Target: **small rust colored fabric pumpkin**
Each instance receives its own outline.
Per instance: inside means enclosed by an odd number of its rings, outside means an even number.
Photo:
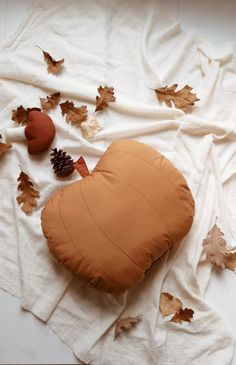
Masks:
[[[123,292],[143,280],[146,272],[156,260],[180,241],[187,234],[191,227],[194,214],[194,203],[192,195],[184,178],[168,159],[149,146],[133,140],[122,140],[113,142],[101,158],[91,174],[87,176],[82,180],[64,187],[48,200],[42,212],[42,228],[52,255],[65,265],[67,269],[83,278],[97,288],[107,292],[116,293]]]
[[[33,110],[28,113],[28,118],[30,122],[25,128],[25,136],[28,141],[28,153],[34,155],[39,154],[45,152],[50,146],[55,136],[56,131],[53,123],[50,117],[46,114],[40,111]]]

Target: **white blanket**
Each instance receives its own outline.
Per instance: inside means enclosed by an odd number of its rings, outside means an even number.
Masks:
[[[80,0],[76,1],[42,1],[34,3],[19,31],[0,50],[0,116],[2,137],[13,140],[13,149],[0,161],[1,183],[0,216],[0,287],[22,299],[22,306],[47,323],[74,352],[80,361],[98,365],[150,365],[154,364],[163,365],[229,365],[233,355],[235,340],[231,330],[205,300],[204,296],[212,270],[202,254],[202,241],[217,218],[218,224],[225,233],[228,244],[234,247],[236,234],[235,182],[236,162],[236,102],[236,49],[226,54],[218,54],[194,34],[186,34],[178,23],[173,24],[161,10],[160,4],[155,0],[141,1]],[[93,111],[97,87],[102,84],[114,87],[117,100],[97,117],[103,128],[91,141],[84,140],[79,129],[68,125],[62,116],[59,107],[49,113],[57,127],[57,135],[53,145],[66,150],[75,159],[83,154],[91,171],[99,158],[111,142],[120,138],[133,138],[148,144],[157,149],[172,161],[181,170],[188,182],[196,203],[196,214],[192,229],[177,252],[172,252],[156,263],[139,286],[118,297],[96,291],[66,271],[50,257],[40,224],[40,212],[48,197],[63,186],[80,178],[75,173],[62,181],[54,177],[49,158],[49,153],[36,157],[28,156],[25,142],[17,141],[18,128],[11,120],[11,110],[22,104],[26,107],[39,106],[39,98],[56,91],[62,92],[62,101],[72,100],[78,105],[87,104],[89,111]],[[169,85],[177,82],[180,88],[187,84],[192,86],[200,99],[190,114],[158,103],[152,88]],[[159,299],[161,291],[167,291],[181,299],[186,306],[194,310],[193,323],[179,324],[165,322],[159,311]],[[26,216],[16,203],[17,183],[20,168],[30,176],[41,195],[38,207],[31,216]],[[143,315],[141,323],[129,333],[113,341],[115,320],[120,317]],[[57,59],[66,58],[63,73],[57,76],[47,73],[41,52],[35,45],[51,53]]]

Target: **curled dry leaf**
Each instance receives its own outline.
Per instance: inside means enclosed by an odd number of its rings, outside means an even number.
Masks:
[[[83,157],[81,156],[78,160],[78,161],[73,164],[75,168],[83,178],[89,175],[90,174],[86,163]]]
[[[46,63],[48,67],[47,68],[48,73],[57,74],[61,70],[61,66],[64,62],[64,59],[59,60],[57,61],[47,52],[46,52],[38,46],[35,46],[42,50],[44,56],[44,60]]]
[[[0,142],[0,158],[4,156],[3,155],[13,146],[11,144],[5,143]]]
[[[114,88],[105,86],[106,87],[99,86],[98,90],[99,96],[96,96],[96,107],[95,112],[100,111],[108,107],[108,103],[110,102],[114,102],[116,99],[114,95]]]
[[[203,250],[206,254],[206,260],[222,268],[223,270],[225,267],[225,260],[228,255],[229,251],[226,246],[226,242],[223,238],[224,234],[216,224],[212,227],[212,228],[208,233],[207,237],[203,240]]]
[[[179,323],[182,324],[182,321],[191,322],[191,320],[193,317],[194,311],[192,309],[186,308],[184,309],[179,309],[179,311],[175,313],[175,314],[171,319],[169,322]]]
[[[81,123],[87,119],[87,106],[75,107],[73,102],[66,101],[66,102],[60,104],[60,106],[62,113],[63,117],[66,113],[66,121],[69,122],[80,125]]]
[[[170,294],[166,292],[162,292],[160,296],[160,309],[163,316],[167,316],[174,313],[182,308],[183,304],[179,299]]]
[[[21,192],[21,193],[17,198],[17,202],[20,206],[22,203],[21,209],[27,214],[31,213],[33,209],[33,208],[37,206],[37,200],[40,196],[39,192],[35,189],[34,188],[32,183],[28,175],[22,171],[21,172],[17,180],[19,183],[18,188]]]
[[[226,256],[224,260],[225,268],[232,271],[235,271],[236,267],[236,251],[229,251],[227,256]]]
[[[25,109],[21,104],[16,110],[12,110],[12,120],[16,123],[23,126],[29,124],[30,122],[28,119],[28,113],[33,110],[37,110],[40,111],[41,109],[36,107],[30,108]]]
[[[114,340],[120,336],[124,331],[128,331],[132,328],[137,325],[137,323],[141,321],[141,317],[139,316],[135,317],[129,317],[122,319],[117,320],[116,323],[115,331],[114,336]]]
[[[101,130],[102,128],[98,122],[93,115],[89,115],[86,120],[80,124],[81,131],[82,129],[82,134],[84,138],[89,139],[91,138]]]
[[[50,94],[50,96],[46,96],[46,98],[40,98],[41,105],[43,110],[48,110],[55,107],[58,103],[61,95],[60,92],[55,92],[57,93]]]
[[[191,93],[192,89],[193,88],[187,85],[185,86],[180,90],[176,91],[178,84],[175,84],[169,87],[163,87],[155,90],[156,95],[159,102],[162,104],[163,100],[168,107],[172,107],[172,102],[173,102],[176,108],[184,110],[189,106],[193,106],[195,102],[199,101],[199,99],[197,98],[195,93]]]

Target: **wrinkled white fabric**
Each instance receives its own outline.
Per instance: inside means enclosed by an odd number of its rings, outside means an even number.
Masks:
[[[139,365],[190,365],[230,365],[233,354],[235,339],[231,330],[204,298],[212,269],[202,254],[202,241],[216,220],[226,235],[227,242],[234,247],[236,234],[235,224],[236,120],[236,50],[232,49],[228,54],[218,54],[205,42],[195,35],[183,31],[179,23],[172,23],[162,11],[159,3],[153,0],[141,1],[80,0],[76,1],[44,1],[34,2],[19,30],[0,50],[0,125],[2,137],[13,142],[13,148],[1,161],[0,238],[0,287],[22,299],[22,306],[46,322],[73,351],[80,361],[98,365],[118,365],[122,364]],[[76,173],[63,180],[55,178],[49,160],[49,152],[39,156],[29,156],[21,131],[11,120],[11,110],[22,104],[26,107],[39,106],[39,98],[57,91],[62,92],[62,101],[73,100],[77,105],[86,104],[90,114],[93,110],[97,87],[102,84],[114,87],[117,100],[105,111],[96,114],[96,118],[104,129],[88,141],[83,138],[80,130],[68,125],[62,116],[59,107],[49,112],[58,130],[53,145],[64,149],[76,159],[82,154],[91,170],[112,141],[122,138],[133,138],[150,145],[165,155],[181,170],[188,182],[196,203],[196,214],[192,228],[178,250],[169,253],[155,263],[141,284],[119,297],[97,291],[69,273],[50,257],[40,224],[40,212],[49,196],[63,186],[79,179]],[[178,83],[180,88],[187,84],[193,87],[200,100],[189,114],[175,108],[159,104],[152,88]],[[166,322],[159,312],[159,299],[161,291],[167,291],[181,299],[185,306],[194,309],[194,317],[192,323],[177,324]],[[40,192],[39,205],[32,215],[26,216],[16,203],[17,183],[20,168],[29,175]],[[119,316],[129,316],[142,315],[142,322],[129,333],[114,341],[114,324]],[[65,58],[63,72],[56,76],[47,73],[41,52],[35,45],[51,53],[56,59]]]

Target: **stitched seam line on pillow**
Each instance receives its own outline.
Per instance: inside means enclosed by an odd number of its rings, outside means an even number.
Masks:
[[[172,187],[173,188],[176,190],[175,186],[173,184],[162,171],[162,170],[159,169],[154,165],[148,161],[135,154],[130,153],[125,151],[115,150],[117,151],[109,151],[109,155],[111,153],[122,153],[130,155],[135,157],[145,162],[161,173],[163,176],[168,182]],[[174,168],[175,168],[177,172],[179,172],[175,167],[173,164],[172,164]],[[164,157],[163,154],[162,156]]]
[[[102,274],[97,271],[98,270],[94,268],[81,253],[78,248],[76,244],[74,242],[69,232],[65,223],[62,215],[61,208],[60,204],[61,200],[59,200],[58,205],[58,209],[61,221],[68,236],[71,242],[75,249],[83,260],[84,261],[85,261],[87,265],[101,277],[102,277]],[[80,266],[79,264],[78,268]]]
[[[114,246],[126,256],[138,267],[143,271],[144,271],[144,268],[143,268],[136,263],[131,257],[116,244],[104,231],[101,226],[100,226],[89,208],[83,192],[82,193],[81,185],[79,185],[82,197],[87,208],[88,212],[90,215],[92,219],[103,234]]]
[[[122,153],[127,154],[141,160],[145,162],[151,166],[161,174],[171,186],[177,193],[178,197],[179,195],[179,193],[175,186],[172,183],[163,172],[154,165],[145,159],[135,154],[120,150],[116,150],[114,151],[109,151],[109,153]],[[170,236],[173,237],[173,235],[171,232]],[[176,169],[177,173],[179,171],[174,167]],[[172,242],[174,242],[173,240],[172,238]],[[169,233],[169,230],[168,231]]]
[[[166,224],[162,218],[160,214],[155,208],[146,196],[138,189],[128,181],[124,179],[124,178],[120,176],[116,173],[115,176],[126,183],[141,195],[150,205],[158,216],[166,230],[167,230],[169,237],[170,242],[171,240],[172,246],[169,246],[168,249],[171,247],[173,247],[173,244],[174,242],[172,234],[168,228]],[[107,171],[105,170],[103,169],[103,171]]]

